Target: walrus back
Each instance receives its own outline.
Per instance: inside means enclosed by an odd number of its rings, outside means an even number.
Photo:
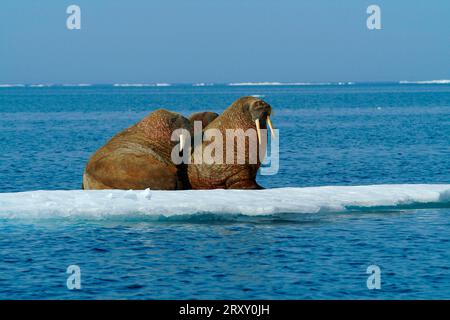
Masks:
[[[145,136],[138,127],[135,125],[117,134],[98,150],[94,154],[88,162],[83,177],[83,184],[85,189],[142,189],[149,188],[153,189],[170,190],[178,188],[179,184],[177,180],[177,171],[176,167],[152,149],[152,142],[147,140]]]

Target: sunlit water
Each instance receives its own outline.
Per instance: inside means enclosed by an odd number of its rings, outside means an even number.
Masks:
[[[157,221],[134,217],[112,217],[100,219],[62,218],[1,218],[0,223],[0,299],[116,298],[181,299],[199,298],[262,299],[345,298],[450,298],[450,209],[444,205],[440,208],[372,210],[367,212],[292,214],[254,217],[240,216],[225,219],[212,215],[192,216],[174,221]],[[120,130],[132,124],[156,108],[166,108],[185,114],[203,110],[222,111],[237,98],[244,95],[260,95],[274,107],[273,124],[280,129],[280,170],[277,175],[260,177],[258,181],[267,188],[290,186],[353,185],[404,183],[450,183],[450,85],[357,84],[338,86],[232,87],[219,85],[208,87],[177,86],[156,88],[119,88],[110,86],[30,88],[0,88],[0,192],[80,189],[83,168],[90,154]],[[82,290],[68,290],[66,268],[75,264],[81,267]],[[381,290],[368,290],[366,269],[370,264],[381,267]]]

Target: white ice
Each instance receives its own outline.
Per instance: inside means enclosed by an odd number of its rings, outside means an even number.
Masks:
[[[450,204],[450,184],[405,184],[397,185],[341,186],[308,187],[302,188],[280,188],[261,190],[199,190],[177,191],[152,191],[148,190],[140,191],[110,190],[88,191],[79,190],[57,191],[34,191],[14,193],[0,193],[0,218],[82,217],[91,218],[101,218],[120,215],[157,216],[169,217],[179,215],[191,215],[205,213],[221,215],[238,214],[252,216],[291,213],[346,212],[349,208],[356,207],[361,209],[387,206],[392,207],[408,205],[435,205]]]

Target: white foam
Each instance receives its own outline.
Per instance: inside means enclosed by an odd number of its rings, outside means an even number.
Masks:
[[[81,83],[79,84],[64,84],[61,86],[68,87],[88,87],[92,86],[91,84]]]
[[[192,84],[192,86],[197,87],[209,86],[213,86],[215,84],[211,83],[205,83],[201,82],[203,83],[196,83]]]
[[[238,82],[236,83],[229,83],[228,86],[276,86],[283,85],[283,83],[279,82]]]
[[[228,86],[308,86],[329,85],[351,85],[356,84],[353,82],[335,82],[337,83],[329,82],[285,82],[287,83],[279,82],[238,82],[234,83],[229,83]]]
[[[171,86],[171,84],[165,83],[148,83],[150,84],[144,83],[117,83],[112,85],[115,87],[164,87]]]
[[[148,87],[155,86],[152,84],[147,84],[129,83],[117,83],[112,85],[115,87]]]
[[[167,83],[156,83],[155,86],[158,87],[168,87],[172,85],[168,83]]]
[[[269,215],[291,213],[345,212],[353,208],[395,207],[409,205],[437,205],[450,204],[450,185],[427,184],[405,185],[337,186],[294,188],[280,188],[261,190],[198,190],[176,191],[149,191],[100,190],[96,191],[72,190],[68,191],[35,191],[0,194],[0,218],[6,219],[19,218],[83,217],[96,219],[117,216],[169,217],[207,213],[218,215],[234,215],[238,214],[250,216]]]
[[[450,84],[450,80],[444,79],[440,80],[432,80],[414,81],[410,81],[402,80],[404,81],[399,81],[400,84]]]
[[[19,87],[25,87],[25,85],[23,84],[0,84],[0,88],[4,88]]]
[[[50,87],[53,85],[51,84],[30,84],[29,87],[37,88]]]

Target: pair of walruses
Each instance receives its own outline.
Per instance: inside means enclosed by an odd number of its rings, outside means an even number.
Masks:
[[[201,121],[204,130],[213,129],[220,131],[225,136],[226,129],[242,129],[241,133],[249,129],[255,129],[258,135],[259,149],[261,144],[261,129],[266,130],[268,124],[272,130],[270,119],[271,106],[260,99],[252,97],[243,97],[236,101],[220,115],[212,112],[202,112],[191,115],[189,119],[179,114],[160,109],[153,112],[134,125],[120,132],[94,153],[88,162],[83,177],[83,189],[144,189],[148,188],[158,190],[207,189],[258,189],[262,188],[256,182],[256,175],[261,163],[260,157],[256,162],[248,162],[249,156],[245,155],[246,162],[229,164],[225,163],[208,163],[200,162],[175,164],[172,157],[174,149],[180,154],[184,152],[190,152],[194,155],[197,146],[185,142],[180,134],[180,144],[173,140],[173,132],[178,129],[183,129],[190,133],[190,137],[194,137],[194,121]],[[206,147],[212,141],[201,141],[201,147]],[[249,148],[245,148],[245,152],[249,153]],[[189,148],[182,145],[189,144]]]

